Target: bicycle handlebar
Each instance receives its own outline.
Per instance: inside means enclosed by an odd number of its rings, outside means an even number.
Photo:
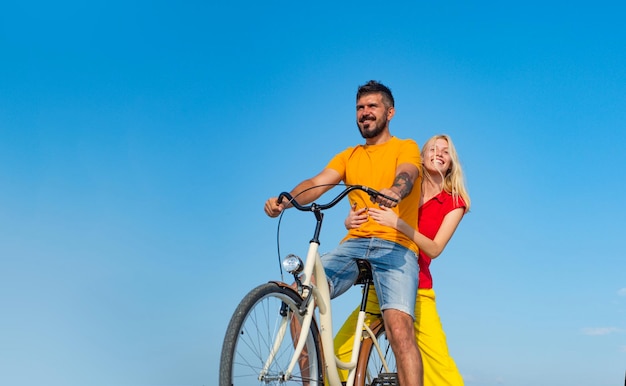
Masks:
[[[400,201],[381,193],[374,189],[366,186],[358,185],[350,185],[336,196],[333,200],[326,204],[319,204],[313,203],[309,205],[300,205],[291,194],[287,192],[280,193],[277,202],[281,204],[283,197],[288,199],[291,204],[297,209],[301,211],[306,211],[325,210],[333,207],[349,193],[354,190],[360,190],[366,192],[374,201],[378,196],[396,203]]]

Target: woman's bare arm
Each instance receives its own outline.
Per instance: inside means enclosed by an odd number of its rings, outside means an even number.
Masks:
[[[445,248],[454,233],[464,214],[464,208],[457,208],[448,213],[444,218],[442,223],[436,235],[432,240],[421,233],[401,219],[392,211],[384,207],[379,208],[369,208],[369,216],[382,225],[389,226],[401,232],[409,237],[413,240],[420,250],[433,259],[439,256]]]

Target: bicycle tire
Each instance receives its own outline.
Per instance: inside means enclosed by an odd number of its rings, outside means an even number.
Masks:
[[[227,328],[222,349],[219,378],[219,386],[284,385],[324,385],[323,376],[322,355],[320,350],[318,329],[314,319],[311,324],[301,358],[293,370],[292,377],[288,380],[282,379],[294,353],[297,335],[293,331],[299,327],[303,317],[297,311],[303,299],[291,288],[272,282],[257,286],[244,297],[236,309]],[[288,327],[272,363],[265,375],[260,376],[275,339],[278,326],[283,319],[281,312],[286,305],[291,312],[287,312]]]
[[[372,341],[369,337],[363,339],[359,356],[357,367],[358,370],[356,375],[355,386],[397,385],[397,368],[395,356],[386,335],[384,324],[381,319],[370,326],[382,350],[382,359]],[[388,366],[388,371],[383,367],[383,357]]]

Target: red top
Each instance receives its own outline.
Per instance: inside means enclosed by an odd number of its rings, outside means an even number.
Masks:
[[[436,196],[431,199],[420,207],[418,215],[418,226],[419,232],[432,240],[436,235],[442,223],[445,216],[454,209],[467,207],[464,200],[460,197],[455,201],[450,193],[444,190]],[[433,282],[429,267],[432,259],[420,250],[418,261],[419,267],[419,289],[432,289]]]

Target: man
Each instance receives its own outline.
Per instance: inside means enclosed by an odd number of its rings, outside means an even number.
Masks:
[[[356,122],[365,144],[349,148],[336,155],[319,174],[298,184],[290,193],[301,204],[309,204],[342,180],[349,185],[363,185],[371,187],[390,197],[399,200],[398,204],[383,198],[377,198],[377,204],[393,209],[406,223],[415,224],[417,220],[421,184],[417,183],[421,162],[418,146],[414,141],[397,139],[390,134],[389,123],[395,113],[394,100],[390,90],[381,83],[370,81],[357,89]],[[354,283],[358,275],[355,259],[367,259],[372,266],[374,281],[388,337],[396,358],[399,382],[401,386],[423,385],[423,371],[421,357],[414,337],[413,322],[419,269],[417,262],[417,247],[410,238],[390,227],[381,226],[375,220],[370,220],[361,226],[350,230],[337,248],[321,258],[328,278],[332,298],[346,292]],[[279,205],[275,196],[266,201],[264,211],[271,217],[276,217],[285,209],[292,206],[285,200]],[[350,202],[360,208],[373,204],[366,193],[356,190],[349,194]]]

